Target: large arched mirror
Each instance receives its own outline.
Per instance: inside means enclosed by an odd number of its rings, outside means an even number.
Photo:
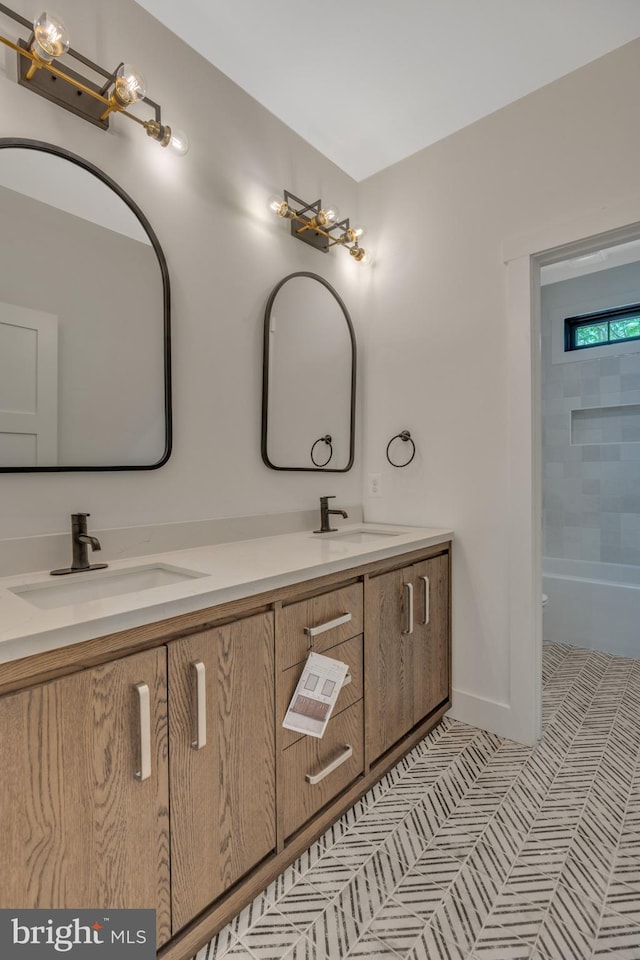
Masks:
[[[353,327],[347,308],[334,288],[320,276],[306,272],[296,272],[282,279],[271,292],[265,312],[264,331],[262,430],[262,457],[267,466],[280,470],[346,472],[352,467],[354,455],[356,366],[356,345]]]
[[[171,450],[171,432],[169,280],[164,256],[152,228],[133,200],[111,179],[88,162],[60,148],[36,141],[0,139],[0,372],[0,472],[37,471],[154,469],[166,462]]]

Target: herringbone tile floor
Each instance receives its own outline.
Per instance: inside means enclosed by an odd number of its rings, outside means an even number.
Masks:
[[[543,674],[544,735],[534,749],[446,719],[308,851],[198,954],[197,960],[335,960],[358,957],[421,960],[640,960],[640,662],[558,645],[545,646]]]

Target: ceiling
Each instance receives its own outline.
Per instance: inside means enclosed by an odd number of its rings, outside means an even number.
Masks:
[[[160,0],[136,0],[145,8],[264,106],[358,181],[624,44],[640,35],[640,2],[636,0],[358,0]]]

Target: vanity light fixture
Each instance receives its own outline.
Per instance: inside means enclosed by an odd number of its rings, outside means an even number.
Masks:
[[[103,129],[108,129],[110,113],[118,112],[143,127],[149,137],[181,156],[186,154],[190,145],[185,133],[162,122],[160,105],[146,97],[146,81],[136,68],[122,63],[111,73],[70,47],[69,33],[61,20],[51,12],[44,12],[31,22],[0,2],[0,12],[31,32],[27,40],[20,38],[15,42],[0,34],[0,42],[18,54],[18,83],[23,86]],[[99,84],[58,60],[66,54],[103,79]],[[149,119],[144,119],[128,111],[129,106],[142,101],[154,110],[154,116]]]
[[[338,211],[329,205],[323,206],[321,199],[309,204],[284,189],[283,197],[274,196],[269,199],[268,206],[277,216],[291,221],[291,235],[326,253],[332,246],[341,246],[347,249],[356,262],[364,264],[370,262],[370,255],[358,243],[365,230],[360,227],[351,227],[349,218],[340,219]]]

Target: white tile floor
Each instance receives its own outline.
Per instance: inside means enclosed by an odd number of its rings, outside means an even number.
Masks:
[[[544,736],[534,749],[446,719],[304,855],[198,953],[197,960],[339,960],[358,957],[421,960],[585,960],[592,958],[640,959],[640,662],[558,645],[545,646],[543,677]]]

